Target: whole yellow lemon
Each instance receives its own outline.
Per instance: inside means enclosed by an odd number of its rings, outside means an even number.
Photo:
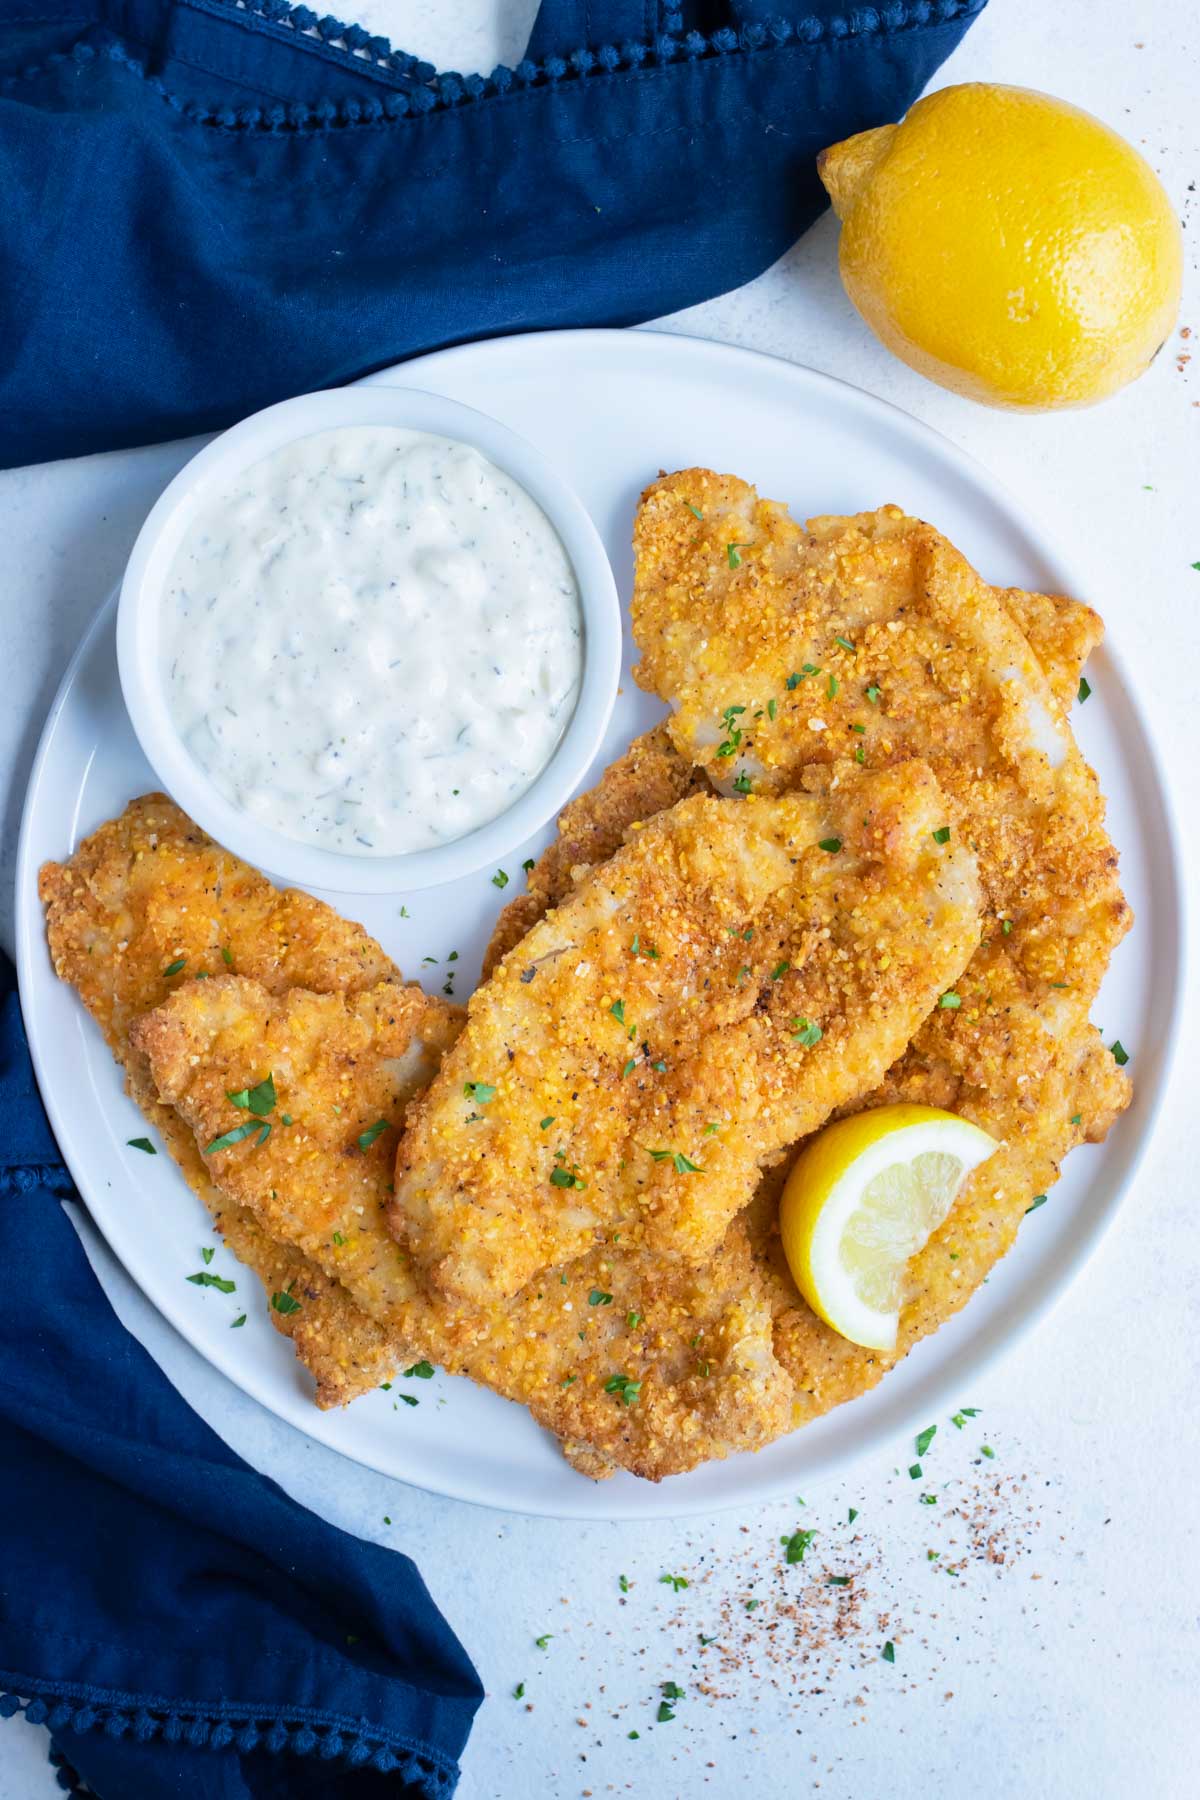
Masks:
[[[960,394],[996,406],[1042,409],[1089,404],[1114,392],[1142,373],[1170,334],[1179,307],[1182,271],[1182,234],[1164,189],[1146,161],[1113,130],[1075,106],[1031,90],[994,84],[964,84],[943,89],[917,102],[902,122],[866,131],[824,150],[817,165],[842,225],[839,257],[842,279],[851,301],[886,346],[917,371]]]

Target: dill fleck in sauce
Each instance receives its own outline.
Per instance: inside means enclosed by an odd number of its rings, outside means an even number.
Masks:
[[[171,717],[190,753],[231,803],[294,840],[366,856],[414,852],[458,839],[500,815],[525,792],[551,759],[578,698],[583,656],[583,618],[574,573],[553,526],[525,489],[473,448],[445,438],[394,427],[349,427],[321,432],[282,448],[244,471],[203,506],[174,555],[164,593],[163,658]]]

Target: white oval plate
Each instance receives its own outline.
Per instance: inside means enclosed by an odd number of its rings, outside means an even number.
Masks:
[[[212,1233],[207,1216],[165,1155],[152,1162],[125,1144],[145,1129],[94,1026],[49,965],[35,883],[41,862],[67,856],[85,834],[154,784],[120,701],[110,600],[78,650],[50,712],[27,794],[18,864],[18,956],[22,998],[37,1071],[52,1122],[80,1192],[118,1258],[167,1318],[238,1386],[306,1434],[387,1475],[457,1498],[530,1513],[619,1520],[696,1512],[770,1498],[851,1460],[947,1403],[962,1404],[983,1364],[1049,1309],[1095,1247],[1129,1186],[1164,1087],[1183,982],[1182,885],[1169,805],[1146,729],[1112,652],[1099,651],[1088,668],[1093,697],[1074,717],[1083,750],[1099,771],[1137,925],[1114,958],[1095,1018],[1131,1050],[1136,1099],[1102,1148],[1076,1150],[1048,1203],[1025,1222],[1017,1246],[968,1305],[871,1392],[769,1448],[654,1485],[624,1476],[596,1485],[572,1471],[524,1409],[443,1374],[401,1384],[421,1405],[397,1406],[395,1392],[370,1394],[340,1413],[318,1413],[288,1344],[272,1331],[254,1281],[221,1249],[212,1267],[239,1281],[232,1297],[186,1283]],[[630,592],[630,527],[639,490],[660,471],[696,464],[738,473],[803,517],[897,503],[941,527],[992,582],[1080,594],[1105,609],[1075,564],[1060,560],[1006,492],[948,441],[894,408],[825,376],[735,348],[663,334],[595,331],[540,334],[468,345],[395,368],[372,379],[433,390],[496,416],[549,454],[589,507],[612,559],[621,596]],[[469,993],[494,916],[522,885],[521,862],[542,848],[539,840],[513,844],[503,860],[511,881],[501,894],[487,871],[411,897],[356,897],[339,904],[373,933],[407,973],[438,993],[451,968],[458,998]],[[629,682],[626,674],[600,762],[607,762],[662,712]],[[246,1327],[229,1329],[246,1301]]]

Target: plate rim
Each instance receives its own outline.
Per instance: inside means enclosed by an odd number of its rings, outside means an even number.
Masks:
[[[741,1506],[767,1504],[791,1491],[799,1475],[786,1469],[727,1496],[688,1496],[684,1476],[635,1488],[633,1505],[605,1505],[607,1485],[580,1478],[579,1505],[538,1504],[536,1493],[517,1505],[492,1499],[479,1483],[426,1480],[309,1428],[326,1417],[307,1400],[306,1417],[280,1393],[270,1393],[273,1377],[216,1359],[209,1347],[191,1341],[135,1270],[135,1262],[106,1233],[88,1192],[86,1153],[75,1141],[68,1115],[50,1078],[48,1050],[35,1024],[36,951],[46,950],[32,845],[37,797],[57,726],[79,672],[116,603],[119,584],[98,608],[70,659],[43,723],[23,802],[16,861],[15,928],[18,983],[35,1073],[50,1123],[89,1219],[124,1270],[161,1319],[213,1368],[272,1415],[350,1462],[441,1497],[524,1516],[621,1522],[642,1518],[709,1516]],[[1165,855],[1155,871],[1171,930],[1169,964],[1175,975],[1167,1001],[1166,1027],[1154,1049],[1154,1087],[1126,1155],[1127,1166],[1104,1204],[1091,1207],[1062,1259],[1033,1277],[1017,1319],[964,1351],[950,1366],[929,1371],[897,1421],[885,1416],[870,1422],[850,1449],[834,1443],[805,1462],[804,1480],[822,1479],[859,1461],[959,1386],[978,1378],[1047,1321],[1074,1287],[1110,1232],[1133,1187],[1162,1117],[1177,1057],[1190,956],[1187,897],[1178,814],[1158,742],[1135,689],[1119,679],[1120,702],[1132,718],[1162,817]],[[802,389],[830,393],[836,405],[851,403],[860,415],[888,414],[899,429],[920,439],[943,460],[962,466],[973,488],[1019,527],[1026,541],[1065,593],[1075,587],[1055,535],[989,468],[944,433],[895,404],[842,379],[771,354],[715,340],[662,330],[584,329],[516,334],[459,345],[374,372],[363,385],[404,385],[412,374],[486,356],[533,352],[548,339],[566,340],[566,351],[645,341],[645,354],[676,354],[739,364],[749,359]],[[644,1491],[669,1503],[638,1507],[636,1497]],[[1116,667],[1119,663],[1107,631],[1103,651]],[[1076,569],[1086,569],[1086,554],[1074,555]]]

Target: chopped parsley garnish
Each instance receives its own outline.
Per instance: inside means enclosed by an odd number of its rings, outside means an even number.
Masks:
[[[270,1123],[261,1125],[256,1119],[252,1119],[216,1138],[206,1147],[205,1154],[210,1155],[238,1144],[254,1133],[258,1132],[258,1144],[262,1143],[271,1130]]]
[[[785,1549],[785,1562],[790,1565],[802,1562],[807,1550],[816,1534],[814,1529],[798,1529],[789,1536],[785,1535],[780,1538],[780,1543]]]
[[[1005,936],[1009,935],[1013,928],[1013,923],[1011,919],[1006,918],[1001,921],[1002,931]]]
[[[228,968],[233,966],[233,958],[232,954],[227,946],[221,946],[221,957]]]
[[[147,1137],[139,1137],[127,1141],[128,1146],[135,1148],[149,1155],[156,1155],[157,1151],[152,1142]]]
[[[294,1298],[288,1291],[273,1293],[270,1303],[273,1310],[284,1316],[289,1316],[301,1310],[301,1303]]]
[[[836,677],[831,673],[828,678],[827,689],[827,697],[831,699],[835,698],[839,690],[840,685]]]
[[[1046,1203],[1047,1199],[1047,1194],[1041,1194],[1034,1197],[1033,1201],[1025,1210],[1026,1215],[1037,1209]]]
[[[939,1008],[949,1010],[955,1010],[960,1008],[962,1003],[960,994],[951,990],[943,994],[939,999],[938,1004]]]
[[[736,776],[732,784],[734,791],[743,796],[752,793],[752,785],[751,778],[743,771]]]
[[[804,1047],[811,1047],[819,1041],[823,1035],[821,1027],[816,1023],[804,1017],[793,1018],[791,1036]]]
[[[865,692],[868,702],[873,705],[877,704],[880,698],[881,691],[879,687],[875,685],[871,685],[866,688]]]
[[[517,1684],[513,1690],[513,1698],[520,1699],[524,1697],[526,1690],[525,1683],[522,1681]]]
[[[837,854],[842,849],[842,839],[835,837],[819,840],[818,848],[830,854]]]
[[[358,1146],[361,1152],[366,1153],[382,1133],[389,1129],[389,1121],[381,1117],[358,1136]]]
[[[650,945],[643,947],[640,943],[640,934],[636,934],[630,946],[630,951],[633,956],[642,956],[650,960],[659,960],[660,954],[656,948]]]
[[[936,1424],[924,1429],[916,1438],[916,1453],[918,1457],[923,1457],[928,1451],[937,1431]]]
[[[1082,1113],[1077,1113],[1071,1117],[1069,1122],[1074,1126],[1078,1126],[1082,1120]]]
[[[656,1162],[671,1161],[677,1172],[682,1173],[692,1172],[697,1173],[704,1173],[703,1168],[692,1161],[680,1152],[667,1149],[649,1150],[650,1157]]]
[[[236,1291],[236,1282],[207,1271],[201,1271],[186,1278],[191,1284],[207,1288],[214,1288],[223,1293],[227,1294]]]
[[[476,1081],[469,1081],[464,1084],[463,1095],[480,1105],[487,1105],[494,1099],[497,1091],[495,1086],[487,1083]]]
[[[556,1187],[583,1191],[587,1185],[586,1181],[573,1170],[568,1169],[560,1164],[550,1173],[550,1183]]]
[[[215,1252],[214,1247],[207,1246],[201,1248],[200,1253],[203,1263],[207,1266],[211,1265]]]
[[[425,1359],[412,1365],[403,1371],[404,1378],[431,1379],[435,1372],[432,1364]]]
[[[607,1306],[612,1304],[614,1295],[594,1287],[589,1293],[588,1300],[589,1306]]]
[[[281,1113],[281,1122],[285,1127],[289,1127],[294,1123],[292,1116],[286,1112]]]
[[[247,1315],[243,1313],[232,1322],[230,1328],[241,1328],[246,1322]]]
[[[1079,703],[1085,702],[1090,696],[1093,690],[1085,677],[1081,676],[1078,685],[1078,699]]]
[[[850,1507],[848,1513],[848,1523],[853,1525],[853,1523],[859,1515],[857,1509],[853,1507]]]
[[[249,1111],[257,1117],[264,1117],[272,1111],[276,1104],[276,1093],[272,1073],[269,1073],[262,1081],[252,1088],[248,1087],[237,1092],[227,1091],[226,1097],[237,1108]]]
[[[951,1422],[959,1429],[963,1429],[967,1419],[977,1417],[980,1409],[974,1408],[963,1408],[951,1416]]]
[[[761,1601],[755,1597],[744,1601],[744,1609],[747,1613],[751,1613],[761,1605]]]
[[[985,1444],[981,1446],[981,1454],[990,1459],[994,1459],[996,1454],[994,1450],[991,1446]]]
[[[894,1664],[895,1660],[895,1649],[892,1640],[887,1640],[883,1646],[882,1651],[882,1657],[886,1662]]]
[[[531,858],[523,859],[522,866],[523,872],[528,873],[534,869],[535,865],[535,859]]]
[[[419,1401],[416,1397],[404,1394],[398,1396],[400,1401],[410,1407],[415,1407],[419,1405]]]
[[[608,1009],[610,1013],[621,1025],[627,1024],[624,1001],[618,998]]]
[[[535,1645],[540,1649],[545,1650],[549,1642],[551,1641],[554,1634],[546,1634],[535,1639]]]
[[[771,974],[772,981],[778,981],[790,968],[790,962],[785,959],[779,962],[773,970]]]
[[[752,546],[748,542],[732,543],[727,545],[728,566],[732,569],[740,567],[742,563],[741,550]]]
[[[944,844],[949,841],[951,834],[951,828],[948,826],[943,826],[933,831],[932,836],[935,842],[939,844]]]
[[[659,1579],[660,1584],[671,1585],[675,1592],[688,1588],[690,1584],[688,1578],[664,1572]]]
[[[507,873],[503,868],[499,868],[491,879],[492,884],[501,890],[508,885],[509,877]]]
[[[716,755],[723,758],[732,755],[742,741],[742,731],[733,721],[747,710],[743,705],[730,705],[724,709],[721,716],[722,726],[726,734],[724,740],[718,745]]]
[[[686,1691],[671,1679],[660,1684],[660,1690],[666,1700],[671,1701],[678,1701],[685,1697]]]
[[[923,1472],[920,1462],[916,1462],[909,1466],[908,1473],[911,1479],[920,1479]]]
[[[659,1703],[656,1715],[657,1722],[668,1722],[674,1719],[676,1715],[670,1705],[664,1700]]]
[[[778,704],[776,699],[773,697],[768,700],[767,709],[768,717],[772,722],[777,718]]]
[[[935,1495],[930,1493],[923,1493],[919,1498],[919,1503],[928,1506],[936,1505],[937,1501]]]
[[[633,1072],[637,1065],[636,1058],[630,1058],[625,1064],[622,1069],[622,1078],[626,1078]]]
[[[560,1385],[564,1388],[568,1387],[574,1383],[577,1379],[575,1373],[567,1376],[561,1381]]]
[[[861,744],[855,747],[855,761],[860,765],[865,765],[865,751]]]
[[[162,972],[164,978],[169,978],[181,972],[186,965],[187,957],[185,956],[172,961]]]
[[[643,1316],[639,1311],[632,1310],[626,1314],[626,1323],[629,1328],[634,1329],[642,1322]]]
[[[835,642],[848,651],[852,653],[856,650],[853,643],[844,637],[839,635],[835,635]]]
[[[346,1240],[343,1234],[339,1231],[335,1230],[332,1235],[332,1240],[335,1245],[339,1247],[344,1246]]]
[[[551,1115],[541,1119],[539,1128],[542,1130],[548,1129],[556,1120],[555,1116]]]
[[[684,502],[688,509],[698,520],[703,519],[704,515],[702,510],[689,502]]]
[[[1111,1053],[1118,1066],[1125,1066],[1129,1060],[1129,1054],[1118,1039],[1109,1047]]]
[[[832,1575],[827,1577],[826,1585],[836,1587],[848,1587],[851,1583],[851,1578],[847,1576]]]
[[[634,1380],[623,1374],[613,1374],[604,1384],[604,1391],[615,1396],[627,1407],[633,1405],[639,1399],[642,1381]]]
[[[624,1594],[629,1592],[631,1585],[626,1575],[622,1574],[618,1577],[620,1591]]]

